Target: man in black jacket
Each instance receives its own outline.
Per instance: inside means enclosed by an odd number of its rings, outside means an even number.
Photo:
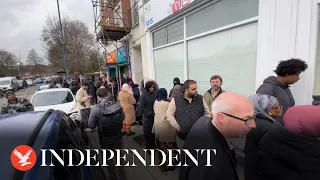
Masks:
[[[190,166],[182,166],[180,170],[179,180],[239,180],[236,170],[236,156],[232,146],[229,141],[230,138],[245,137],[248,132],[253,128],[255,128],[254,115],[254,108],[252,103],[246,98],[238,94],[230,92],[223,93],[213,102],[211,111],[212,113],[212,118],[206,117],[202,117],[194,124],[187,137],[183,149],[189,150],[194,157],[198,157],[198,166],[195,165],[190,158],[182,158],[182,164],[187,164]],[[207,153],[197,153],[194,149],[215,149],[217,152],[211,151],[210,158]],[[207,159],[211,159],[208,164]]]
[[[186,80],[184,84],[184,92],[179,94],[172,98],[167,111],[166,114],[167,119],[173,128],[174,127],[177,131],[177,137],[176,141],[179,148],[182,148],[184,141],[190,130],[193,125],[200,117],[205,116],[211,117],[210,111],[207,105],[202,96],[197,93],[197,83],[193,80]]]
[[[118,149],[122,149],[122,139],[121,135],[122,123],[123,120],[121,116],[118,118],[114,116],[112,117],[110,116],[104,117],[102,112],[102,108],[109,107],[117,103],[112,101],[108,97],[108,90],[105,88],[101,88],[97,90],[97,93],[99,104],[92,108],[90,114],[88,124],[88,128],[93,129],[98,126],[99,132],[99,136],[102,149],[109,149],[113,150]],[[115,167],[113,160],[107,160],[108,167],[107,168],[109,172],[111,180],[125,180],[125,173],[123,167]]]
[[[303,61],[299,59],[288,59],[290,60],[280,61],[277,67],[274,71],[277,75],[277,77],[271,76],[267,78],[263,81],[263,83],[258,89],[256,93],[261,94],[270,95],[275,97],[279,100],[280,104],[283,108],[283,114],[286,114],[285,113],[289,107],[291,107],[295,105],[295,101],[293,96],[289,88],[292,84],[296,83],[300,78],[300,74],[305,71],[308,67],[308,65]],[[283,116],[281,116],[275,119],[281,123],[282,123],[282,120]]]

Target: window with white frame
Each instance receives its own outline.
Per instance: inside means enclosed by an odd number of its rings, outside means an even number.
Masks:
[[[132,20],[132,25],[135,25],[139,23],[139,3],[138,5],[139,0],[132,0],[131,14]]]
[[[183,19],[180,20],[171,24],[152,33],[153,39],[153,46],[154,48],[168,44],[181,40],[183,40],[184,36],[184,28]]]
[[[202,94],[206,91],[211,88],[209,81],[211,76],[216,75],[220,75],[223,79],[223,84],[222,88],[228,91],[234,91],[246,96],[254,94],[255,90],[256,65],[257,53],[257,22],[252,22],[254,23],[244,25],[208,35],[193,39],[188,41],[188,74],[189,78],[197,81],[199,94]]]
[[[182,80],[183,78],[184,80],[184,61],[183,50],[184,46],[183,43],[179,43],[171,46],[154,50],[154,54],[155,78],[157,82],[161,88],[166,88],[169,92],[173,85],[172,82],[173,78],[178,77]]]
[[[238,22],[244,20],[254,17],[258,16],[259,6],[259,0],[223,0],[215,3],[207,7],[188,16],[187,17],[187,38],[207,31]]]

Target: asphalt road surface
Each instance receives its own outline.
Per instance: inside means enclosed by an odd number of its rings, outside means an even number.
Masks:
[[[31,100],[32,97],[35,92],[39,87],[39,85],[35,85],[37,86],[33,86],[23,89],[21,89],[15,92],[16,96],[18,97],[25,98],[29,100]],[[4,97],[0,97],[0,107],[6,102],[6,98]]]

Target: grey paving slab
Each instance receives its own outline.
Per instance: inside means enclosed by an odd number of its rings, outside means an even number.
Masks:
[[[162,173],[158,167],[149,167],[143,166],[143,164],[137,159],[133,160],[137,166],[135,167],[125,167],[125,170],[127,174],[128,180],[178,180],[179,174],[179,167],[178,167],[173,171]],[[144,153],[143,149],[144,147],[143,143],[144,143],[143,135],[142,126],[137,125],[132,127],[132,131],[133,131],[137,133],[133,136],[123,138],[123,142],[125,150],[126,149],[136,149],[142,156]],[[240,180],[244,180],[243,173],[243,168],[242,168],[238,166],[237,169],[238,174],[240,178]],[[132,165],[132,153],[131,156],[128,156],[128,160]],[[150,164],[150,157],[148,156],[147,155],[146,159]]]

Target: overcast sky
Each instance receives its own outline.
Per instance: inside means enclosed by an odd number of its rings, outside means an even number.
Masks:
[[[21,57],[21,61],[25,61],[29,50],[33,48],[42,56],[44,55],[41,45],[40,36],[42,28],[46,18],[49,14],[56,15],[58,14],[56,0],[0,0],[0,21],[1,25],[0,42],[0,49],[5,49]],[[71,18],[80,20],[86,23],[93,34],[94,25],[93,10],[91,0],[59,0],[61,14],[67,14]]]

